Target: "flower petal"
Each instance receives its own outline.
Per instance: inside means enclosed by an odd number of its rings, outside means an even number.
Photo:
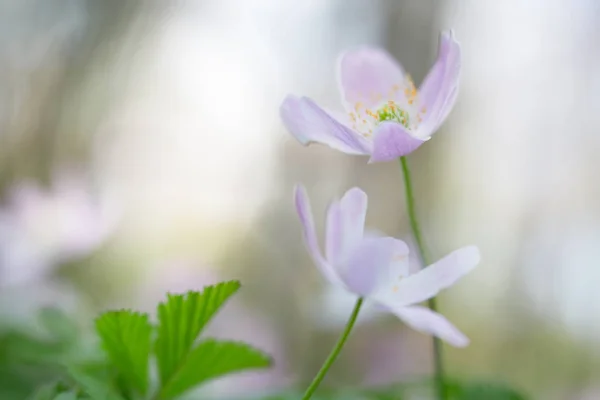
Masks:
[[[391,265],[390,269],[391,275],[392,273],[391,280],[406,278],[409,274],[410,270],[409,261],[409,248],[407,244],[401,240],[397,239],[394,239],[394,254]]]
[[[401,307],[390,309],[389,310],[409,326],[414,329],[421,332],[431,334],[439,338],[456,347],[464,347],[468,345],[470,341],[467,337],[443,316],[424,307],[418,306],[412,306],[410,307]]]
[[[344,285],[338,274],[334,269],[324,258],[319,247],[312,213],[309,200],[305,188],[301,185],[297,185],[295,188],[294,193],[296,209],[302,225],[304,242],[312,258],[316,265],[327,279],[333,284],[340,285]]]
[[[426,141],[412,136],[410,132],[401,124],[393,122],[384,122],[379,125],[374,134],[373,143],[373,151],[369,163],[378,162],[389,161],[408,154],[414,151]]]
[[[403,241],[395,238],[383,237],[386,236],[377,231],[368,229],[369,230],[365,230],[364,239],[392,239],[392,244],[393,252],[389,267],[387,270],[389,272],[380,279],[378,287],[374,289],[376,292],[395,291],[396,287],[400,280],[405,278],[410,274],[409,257],[409,246]]]
[[[341,94],[348,107],[359,103],[368,108],[375,106],[386,98],[395,85],[404,85],[404,72],[402,68],[390,54],[383,49],[371,48],[362,48],[343,53],[340,58],[338,76]]]
[[[299,142],[305,145],[315,142],[325,144],[334,149],[350,154],[355,154],[364,155],[370,153],[370,143],[358,133],[347,127],[335,119],[311,100],[305,97],[300,98],[291,95],[286,97],[280,108],[280,115],[286,127]]]
[[[389,237],[381,238],[365,238],[355,247],[346,264],[339,269],[340,276],[350,291],[361,296],[370,296],[374,290],[384,285],[384,282],[389,282],[390,270],[396,249],[396,239]]]
[[[437,262],[412,275],[398,283],[395,290],[391,291],[383,287],[374,294],[373,298],[392,307],[400,307],[418,303],[435,296],[442,290],[451,286],[463,276],[472,270],[480,261],[480,254],[478,248],[474,246],[467,246],[451,253]]]
[[[453,36],[453,31],[441,33],[437,60],[424,80],[419,90],[419,98],[421,107],[426,109],[426,113],[423,116],[423,121],[420,125],[415,135],[419,137],[426,138],[430,136],[438,129],[450,112],[457,98],[461,65],[461,55],[460,46]]]
[[[326,256],[328,261],[334,265],[342,265],[347,257],[350,251],[356,247],[363,238],[365,221],[367,212],[368,198],[365,192],[360,189],[355,187],[347,191],[340,201],[333,202],[328,209],[327,217],[326,238]]]

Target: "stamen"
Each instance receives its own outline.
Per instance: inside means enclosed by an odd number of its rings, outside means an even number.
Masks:
[[[367,109],[366,112],[366,114],[377,120],[378,118],[377,114],[373,113],[370,109]]]
[[[412,79],[408,74],[406,77],[406,84],[407,86],[404,91],[405,96],[407,99],[409,105],[413,104],[417,96],[417,90]]]

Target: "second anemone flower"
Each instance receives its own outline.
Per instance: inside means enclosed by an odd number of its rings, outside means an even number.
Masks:
[[[367,208],[367,195],[361,190],[357,188],[350,189],[340,201],[335,201],[330,205],[327,215],[325,257],[319,247],[309,200],[304,187],[298,185],[295,190],[295,199],[296,207],[303,229],[304,241],[316,265],[331,283],[359,296],[373,301],[398,317],[414,329],[434,335],[457,347],[465,347],[469,342],[468,338],[441,315],[417,304],[435,296],[443,289],[449,287],[475,267],[480,261],[479,249],[474,246],[467,246],[455,251],[433,264],[414,274],[409,274],[409,247],[401,240],[366,232],[364,227]]]
[[[411,79],[389,53],[381,49],[363,48],[347,52],[340,57],[338,79],[343,103],[346,113],[339,113],[324,110],[307,97],[288,96],[281,105],[280,114],[288,130],[303,144],[318,142],[346,153],[370,156],[370,162],[388,161],[409,154],[430,138],[440,126],[451,111],[457,96],[461,62],[460,48],[451,31],[441,33],[437,59],[418,91]]]

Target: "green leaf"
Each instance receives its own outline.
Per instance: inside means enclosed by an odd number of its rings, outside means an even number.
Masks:
[[[185,363],[176,372],[167,385],[162,388],[160,398],[173,398],[196,386],[205,381],[231,373],[249,369],[266,368],[271,365],[271,360],[268,355],[244,343],[232,341],[221,341],[213,339],[209,339],[202,342],[191,351]]]
[[[158,309],[158,317],[159,323],[155,351],[157,357],[160,380],[163,387],[167,384],[174,374],[184,365],[189,352],[203,328],[229,297],[239,289],[240,285],[239,281],[229,281],[206,287],[202,292],[190,292],[186,294],[174,295],[169,294],[166,302],[159,304]]]
[[[82,390],[93,400],[124,400],[121,396],[117,394],[111,386],[107,383],[102,381],[78,368],[70,366],[67,369],[69,375]]]
[[[77,396],[76,392],[71,392],[65,392],[58,394],[55,398],[54,396],[54,400],[77,400]]]
[[[41,325],[53,338],[65,342],[71,342],[75,341],[79,333],[77,325],[64,311],[57,308],[47,307],[41,310],[38,317]]]
[[[146,314],[125,310],[105,312],[96,320],[96,329],[102,341],[103,347],[108,354],[113,365],[129,383],[143,394],[146,394],[148,387],[148,369],[151,346],[150,342],[152,331],[152,327]]]
[[[481,382],[483,383],[471,383],[459,384],[451,388],[451,399],[456,400],[478,400],[482,399],[491,400],[526,400],[526,397],[507,386],[501,384]]]
[[[56,398],[56,396],[70,389],[64,383],[60,382],[54,382],[43,385],[36,389],[32,395],[27,398],[30,400],[52,400]]]

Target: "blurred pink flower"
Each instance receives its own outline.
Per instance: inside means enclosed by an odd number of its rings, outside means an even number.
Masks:
[[[201,336],[243,341],[252,345],[273,357],[274,365],[271,369],[264,371],[249,371],[216,380],[200,388],[198,392],[212,396],[228,398],[241,395],[257,395],[277,391],[288,387],[292,381],[286,359],[284,344],[276,329],[266,315],[248,305],[239,298],[241,292],[228,301],[209,324]],[[204,286],[232,278],[222,276],[215,271],[191,261],[175,261],[165,264],[150,272],[134,291],[134,306],[154,315],[157,304],[165,299],[167,293],[183,293],[190,290],[201,291]],[[244,287],[242,281],[242,293]]]
[[[328,209],[326,226],[325,257],[319,247],[310,204],[305,189],[298,185],[295,190],[296,209],[302,225],[304,242],[315,264],[332,285],[341,287],[358,296],[374,301],[377,305],[400,318],[404,323],[416,330],[434,335],[454,346],[461,347],[468,345],[469,339],[446,319],[441,315],[417,304],[435,296],[442,290],[451,286],[480,263],[480,255],[477,247],[469,246],[456,250],[440,260],[418,272],[411,274],[409,270],[409,250],[407,245],[400,240],[365,231],[365,222],[367,207],[367,195],[359,188],[352,188],[338,201],[333,202]]]
[[[51,190],[46,190],[31,182],[23,182],[9,189],[7,202],[0,210],[0,286],[13,285],[37,279],[43,276],[61,263],[87,255],[101,245],[116,225],[117,213],[97,203],[90,193],[82,180],[70,174],[62,174],[55,181]]]
[[[313,142],[325,144],[337,150],[350,154],[370,155],[370,162],[388,161],[409,154],[430,138],[441,125],[449,114],[457,98],[461,63],[460,47],[451,31],[441,33],[438,57],[418,91],[411,79],[389,53],[382,49],[362,48],[344,53],[339,60],[338,79],[345,113],[326,111],[306,97],[288,96],[281,105],[280,113],[284,123],[293,136],[305,146]]]

